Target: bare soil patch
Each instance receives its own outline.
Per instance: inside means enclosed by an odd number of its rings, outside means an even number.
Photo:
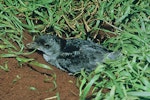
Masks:
[[[55,97],[57,93],[59,94],[60,98],[60,100],[79,100],[79,95],[78,97],[79,92],[77,87],[76,86],[76,78],[73,76],[69,76],[68,73],[62,71],[52,66],[53,70],[48,70],[34,66],[30,66],[27,64],[20,66],[15,58],[0,58],[0,65],[4,65],[5,62],[7,62],[9,68],[9,72],[3,71],[5,70],[0,69],[0,100],[43,100],[47,98],[54,98],[50,100],[58,100]],[[33,58],[37,60],[38,62],[49,65],[43,58],[42,55],[36,52],[32,54],[27,57],[32,58]],[[32,41],[32,37],[27,33],[25,31],[24,36],[25,38],[24,43],[26,44]],[[5,52],[4,51],[0,51],[1,54]],[[56,74],[56,78],[54,77]],[[56,85],[55,87],[55,83],[56,81]]]

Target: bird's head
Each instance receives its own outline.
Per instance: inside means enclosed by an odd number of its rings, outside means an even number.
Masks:
[[[26,45],[28,49],[36,49],[43,52],[44,53],[50,55],[57,53],[59,53],[62,47],[62,44],[66,41],[56,36],[48,34],[46,34],[41,36],[40,36],[36,38],[34,42],[29,43]]]

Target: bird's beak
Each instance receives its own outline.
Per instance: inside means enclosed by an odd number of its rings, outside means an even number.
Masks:
[[[37,49],[38,47],[36,42],[33,42],[26,44],[27,49]]]

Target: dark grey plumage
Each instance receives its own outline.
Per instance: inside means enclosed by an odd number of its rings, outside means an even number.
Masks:
[[[66,40],[53,35],[47,34],[46,35],[38,36],[40,37],[36,38],[34,42],[27,44],[27,47],[30,49],[36,49],[43,52],[43,56],[46,61],[51,64],[62,70],[66,71],[73,74],[77,72],[80,72],[83,68],[87,71],[89,72],[95,69],[98,63],[99,63],[103,62],[106,57],[109,59],[116,59],[121,54],[118,52],[110,52],[106,49],[101,46],[101,45],[94,43],[91,41],[84,40],[80,39],[70,39]]]

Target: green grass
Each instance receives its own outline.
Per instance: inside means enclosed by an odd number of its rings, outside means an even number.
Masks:
[[[64,3],[64,0],[37,0],[33,1],[29,0],[28,1],[22,0],[1,0],[0,7],[0,50],[7,50],[6,54],[1,54],[0,57],[15,57],[18,62],[23,63],[28,63],[33,64],[31,59],[20,58],[20,55],[31,54],[23,52],[25,45],[22,41],[24,39],[23,34],[24,30],[28,31],[32,35],[48,33],[56,34],[67,38],[72,37],[76,37],[86,39],[88,36],[94,39],[100,32],[104,32],[108,37],[101,44],[111,50],[115,51],[120,50],[123,54],[122,58],[115,61],[108,61],[105,63],[98,66],[96,70],[88,75],[82,71],[79,80],[80,99],[83,100],[89,95],[89,91],[92,91],[92,97],[96,100],[104,100],[102,99],[111,100],[135,100],[146,99],[144,98],[150,99],[150,47],[150,1],[148,0],[140,1],[142,0],[96,0],[86,1],[66,0]],[[114,29],[113,30],[109,30],[103,26],[105,22]],[[106,33],[118,35],[112,38]],[[102,92],[106,89],[108,90],[106,93]]]
[[[6,61],[3,66],[1,65],[0,64],[0,69],[5,70],[3,71],[9,72],[9,69]]]

